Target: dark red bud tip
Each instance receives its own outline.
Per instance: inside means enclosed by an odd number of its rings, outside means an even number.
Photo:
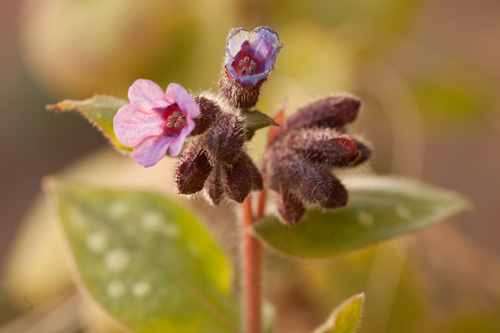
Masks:
[[[200,116],[194,119],[196,126],[194,130],[190,135],[193,136],[198,135],[203,133],[207,130],[212,126],[216,119],[217,114],[221,112],[220,107],[213,101],[205,97],[200,96],[196,96],[192,99],[199,105],[200,109]]]
[[[253,86],[245,86],[236,81],[235,79],[231,78],[227,72],[227,69],[224,67],[222,71],[220,80],[219,81],[219,87],[220,91],[226,98],[231,105],[237,108],[251,108],[257,103],[259,96],[261,88],[266,79]]]
[[[285,122],[284,126],[285,130],[294,128],[315,127],[324,127],[335,128],[351,122],[356,118],[361,104],[360,100],[356,98],[342,95],[337,95],[318,100],[301,108]]]
[[[283,221],[290,226],[295,225],[302,217],[305,213],[305,207],[299,199],[295,197],[289,192],[285,192],[284,194],[280,193],[276,193],[276,204],[278,212]]]
[[[205,190],[208,197],[213,205],[218,205],[224,197],[224,189],[221,182],[220,168],[216,165],[208,177],[205,183]]]
[[[345,134],[341,134],[340,137],[335,139],[335,141],[341,144],[351,152],[347,158],[349,160],[351,160],[357,153],[357,147],[356,143],[352,138]]]
[[[206,139],[206,143],[207,151],[213,162],[217,161],[226,163],[227,164],[232,164],[238,159],[245,141],[245,130],[243,121],[233,114],[220,112],[218,115],[214,126],[207,132]]]
[[[179,160],[175,180],[179,193],[184,194],[193,194],[203,189],[205,181],[207,178],[212,168],[206,156],[202,151],[202,147],[198,140],[191,140],[184,150]]]

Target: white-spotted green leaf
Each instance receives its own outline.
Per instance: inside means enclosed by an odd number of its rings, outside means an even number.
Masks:
[[[261,112],[256,110],[252,111],[246,110],[242,110],[241,113],[245,122],[246,128],[246,140],[250,140],[253,136],[256,130],[266,127],[271,126],[279,126],[272,118]]]
[[[73,111],[77,111],[82,115],[93,125],[98,128],[109,141],[118,149],[127,152],[132,151],[132,148],[123,146],[117,139],[113,130],[113,119],[119,108],[128,103],[126,100],[120,99],[115,97],[102,95],[97,95],[93,97],[82,101],[69,100],[65,100],[53,105],[47,105],[46,109],[50,111],[62,112]]]
[[[48,186],[48,192],[53,202],[83,286],[108,313],[135,332],[234,332],[238,330],[238,305],[230,296],[230,286],[231,272],[225,256],[196,218],[186,208],[162,195],[148,192],[108,190],[62,185],[51,182]]]
[[[253,228],[255,233],[262,242],[282,253],[296,257],[316,259],[327,258],[413,231],[438,222],[469,207],[468,201],[458,194],[426,185],[412,180],[387,177],[365,176],[346,178],[343,182],[349,191],[349,201],[346,207],[336,210],[310,209],[297,225],[290,227],[280,223],[278,218],[274,216],[269,216],[257,221]]]
[[[313,333],[353,333],[359,325],[363,309],[364,301],[365,297],[364,292],[353,296],[346,300],[333,311],[325,323],[314,331]]]

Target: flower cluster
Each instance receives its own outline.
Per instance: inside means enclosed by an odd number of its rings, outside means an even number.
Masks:
[[[348,193],[339,180],[330,173],[330,168],[356,166],[370,157],[370,149],[363,143],[347,135],[344,126],[356,118],[361,101],[347,96],[333,96],[319,100],[300,109],[284,123],[265,151],[263,177],[245,150],[245,141],[251,137],[256,128],[250,127],[247,122],[248,113],[261,114],[250,110],[257,103],[261,88],[274,66],[276,58],[282,47],[277,33],[267,27],[259,27],[249,32],[242,28],[232,29],[227,39],[225,60],[219,82],[220,97],[204,93],[193,97],[180,85],[171,82],[164,93],[156,83],[142,79],[138,80],[130,87],[128,95],[130,103],[120,108],[113,121],[115,135],[122,144],[133,149],[133,155],[137,162],[146,167],[154,165],[169,151],[171,156],[179,156],[175,180],[179,193],[190,195],[204,190],[210,201],[216,206],[225,197],[241,204],[252,190],[263,189],[263,179],[271,189],[277,192],[276,203],[280,215],[287,224],[293,225],[302,217],[308,204],[318,204],[325,208],[334,208],[346,205]]]
[[[213,114],[213,124],[204,134],[190,140],[180,157],[175,180],[180,194],[192,194],[200,191],[204,188],[209,199],[215,205],[219,204],[224,197],[231,199],[239,203],[243,202],[252,189],[257,190],[262,189],[262,178],[258,169],[244,150],[245,136],[245,123],[236,112],[227,112],[222,110],[219,103],[206,97],[197,97],[196,99],[200,106],[203,114]]]
[[[220,101],[206,94],[192,97],[184,88],[172,82],[165,92],[155,83],[149,80],[139,79],[130,87],[128,96],[131,103],[120,108],[113,121],[115,135],[122,144],[128,147],[133,147],[133,156],[138,163],[146,167],[154,165],[169,151],[171,156],[179,155],[189,135],[190,139],[180,157],[175,179],[180,194],[193,194],[205,188],[208,196],[213,204],[217,204],[225,197],[241,203],[252,189],[262,189],[262,176],[244,149],[246,129],[245,123],[240,114],[240,109],[253,107],[257,102],[261,86],[274,67],[274,63],[281,48],[278,35],[269,27],[259,27],[250,32],[242,28],[232,29],[227,39],[226,56],[220,82],[220,90],[224,100]]]
[[[338,179],[330,173],[330,169],[336,167],[349,167],[358,165],[367,159],[370,155],[370,149],[362,142],[349,136],[345,132],[344,125],[351,122],[356,118],[360,105],[360,101],[351,97],[338,95],[319,100],[301,108],[283,124],[266,151],[264,159],[264,179],[270,188],[277,192],[276,197],[276,205],[281,218],[290,225],[294,225],[305,214],[305,204],[318,204],[325,208],[335,208],[345,206],[348,198],[347,191]]]

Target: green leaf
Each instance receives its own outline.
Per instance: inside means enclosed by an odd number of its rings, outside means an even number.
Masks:
[[[359,324],[362,313],[365,296],[363,292],[359,294],[355,295],[346,300],[333,311],[327,321],[323,325],[316,329],[313,333],[350,333],[355,332],[355,330]]]
[[[253,228],[257,236],[267,245],[285,254],[302,258],[320,259],[327,258],[388,239],[392,237],[410,232],[441,221],[452,215],[469,207],[468,201],[458,194],[433,187],[412,180],[387,177],[362,176],[349,178],[343,181],[347,188],[350,196],[348,204],[345,208],[333,210],[310,209],[299,223],[293,227],[289,227],[279,222],[278,218],[274,216],[269,216],[257,221]]]
[[[132,148],[123,146],[117,139],[113,130],[113,119],[119,108],[128,103],[126,100],[120,99],[111,96],[97,95],[93,97],[82,101],[69,100],[65,100],[53,105],[47,105],[46,108],[49,111],[63,112],[72,111],[77,111],[82,115],[93,125],[98,128],[111,143],[119,150],[127,152],[132,151]]]
[[[111,315],[136,332],[238,332],[238,304],[229,296],[231,274],[228,263],[223,253],[193,215],[181,205],[161,195],[148,192],[108,190],[54,184],[51,181],[49,188],[50,197],[53,201],[77,269],[79,279],[95,300]]]
[[[253,136],[256,130],[273,125],[275,126],[279,126],[272,118],[261,112],[256,110],[252,111],[246,110],[242,110],[242,114],[244,118],[247,130],[246,135],[246,141],[250,140]]]

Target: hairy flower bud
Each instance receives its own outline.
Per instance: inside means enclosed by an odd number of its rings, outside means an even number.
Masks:
[[[357,98],[337,95],[318,100],[301,108],[282,125],[268,146],[264,155],[263,177],[268,187],[276,192],[276,204],[280,217],[290,225],[295,224],[304,214],[306,204],[318,204],[325,208],[337,208],[347,205],[348,193],[342,184],[329,170],[335,167],[349,167],[357,165],[367,160],[371,153],[370,148],[359,140],[354,139],[345,133],[345,125],[351,122],[356,118],[361,103]]]
[[[301,108],[285,122],[284,127],[285,130],[296,129],[307,127],[326,127],[333,128],[343,126],[344,124],[352,122],[357,116],[361,103],[359,99],[343,95],[335,95],[316,101]]]
[[[221,166],[221,180],[225,193],[227,197],[239,203],[242,203],[251,191],[253,183],[251,180],[249,181],[248,177],[251,173],[251,167],[248,162],[245,158],[240,158],[232,166],[226,165]]]
[[[221,112],[219,105],[214,101],[202,96],[195,96],[193,99],[198,105],[200,109],[200,116],[195,119],[196,126],[191,135],[192,136],[199,135],[205,132],[215,123],[217,115]]]
[[[237,82],[234,78],[230,77],[228,73],[226,68],[223,68],[219,82],[219,90],[226,98],[231,105],[237,108],[245,108],[247,109],[253,107],[257,103],[262,85],[267,81],[264,79],[253,86],[244,86]]]
[[[291,154],[284,154],[279,160],[279,169],[282,175],[283,188],[291,192],[295,195],[302,201],[308,203],[320,203],[328,201],[331,192],[336,190],[339,186],[340,182],[328,172],[317,168],[299,157]],[[344,202],[347,202],[347,196],[345,196]]]
[[[206,139],[206,146],[208,154],[213,161],[218,161],[230,164],[234,163],[238,158],[242,150],[245,139],[245,129],[243,121],[235,114],[220,112],[217,117],[214,126],[207,132]]]
[[[193,194],[203,189],[205,181],[212,169],[207,157],[203,151],[203,147],[200,139],[194,138],[188,143],[179,159],[175,181],[180,194]]]
[[[286,190],[284,193],[276,193],[276,203],[277,209],[280,215],[285,222],[290,226],[295,225],[305,213],[305,207],[301,201]]]
[[[299,152],[307,159],[313,162],[323,163],[329,166],[344,166],[353,158],[357,155],[357,146],[355,141],[347,135],[339,133],[331,129],[316,129],[312,128],[310,129],[298,130],[292,131],[286,135],[285,144],[287,147]]]
[[[220,173],[220,165],[215,165],[212,171],[208,177],[205,183],[205,192],[213,205],[218,205],[224,197],[224,189],[222,185]]]
[[[349,162],[349,166],[355,166],[360,164],[366,161],[371,155],[371,148],[364,143],[358,140],[354,140],[356,144],[357,149],[357,153],[356,154]]]
[[[263,181],[262,176],[256,165],[253,162],[248,154],[244,152],[243,151],[240,157],[241,161],[240,162],[245,164],[248,169],[248,174],[250,178],[252,185],[252,190],[261,190],[263,187]],[[244,176],[247,177],[247,175]]]

